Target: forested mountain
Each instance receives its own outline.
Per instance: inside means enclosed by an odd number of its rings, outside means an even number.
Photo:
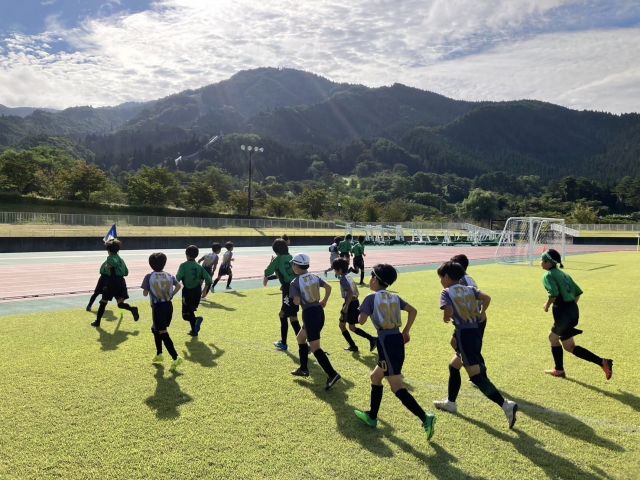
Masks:
[[[344,175],[356,172],[369,175],[403,164],[411,174],[421,171],[472,177],[495,171],[518,175],[538,175],[547,179],[556,179],[568,175],[615,179],[628,175],[640,175],[640,114],[621,115],[573,110],[537,101],[487,102],[466,102],[398,84],[379,88],[337,83],[311,73],[288,69],[260,68],[241,72],[224,81],[198,89],[185,91],[153,102],[126,104],[107,108],[75,107],[60,111],[37,111],[25,116],[0,116],[0,150],[42,144],[51,146],[71,140],[86,159],[115,172],[137,169],[143,165],[170,166],[179,154],[189,158],[179,168],[186,170],[200,170],[214,164],[236,175],[245,175],[247,159],[238,145],[251,140],[265,146],[264,161],[256,161],[258,175],[291,179],[310,178],[324,170]],[[213,146],[195,155],[208,139],[222,131],[225,136]]]

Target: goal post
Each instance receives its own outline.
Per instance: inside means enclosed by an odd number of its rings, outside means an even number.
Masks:
[[[506,222],[499,239],[495,254],[496,260],[501,263],[518,264],[531,264],[538,259],[543,252],[551,248],[558,250],[563,258],[565,257],[566,245],[574,236],[573,230],[565,226],[565,219],[537,217],[510,217]]]

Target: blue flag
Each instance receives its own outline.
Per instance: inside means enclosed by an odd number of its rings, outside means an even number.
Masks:
[[[105,243],[109,241],[117,238],[116,224],[113,224],[106,235],[103,239]]]

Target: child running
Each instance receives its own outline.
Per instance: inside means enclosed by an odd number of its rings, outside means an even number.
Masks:
[[[401,372],[405,357],[405,348],[404,344],[410,341],[410,330],[417,315],[417,310],[395,294],[389,292],[385,290],[396,281],[398,275],[394,267],[387,264],[377,264],[373,268],[369,286],[374,293],[366,297],[360,307],[359,323],[364,324],[369,316],[378,333],[377,346],[379,358],[378,364],[370,375],[371,381],[371,388],[370,411],[353,410],[357,418],[370,427],[376,427],[378,414],[383,394],[382,380],[386,377],[392,391],[407,409],[420,419],[428,440],[433,437],[436,419],[435,415],[424,411],[404,385]],[[399,329],[402,323],[401,316],[401,311],[405,311],[409,314],[407,322],[401,334]]]
[[[364,270],[365,266],[363,257],[367,255],[364,253],[365,247],[364,243],[366,238],[362,235],[358,237],[358,241],[353,245],[351,252],[353,255],[353,267],[348,270],[356,274],[360,273],[360,281],[359,285],[364,287]]]
[[[543,278],[543,284],[549,295],[548,299],[544,306],[544,311],[547,313],[551,304],[554,324],[549,335],[555,366],[553,370],[545,370],[546,373],[555,377],[566,378],[563,362],[563,348],[577,357],[597,365],[604,371],[606,380],[612,379],[613,369],[613,360],[599,357],[585,348],[575,344],[574,336],[581,334],[582,330],[575,328],[578,324],[579,316],[578,302],[583,292],[570,276],[556,267],[564,268],[560,253],[553,249],[549,249],[541,257],[541,266],[546,272]]]
[[[339,256],[349,261],[351,257],[352,243],[352,234],[347,234],[342,241],[339,242],[338,247]]]
[[[212,252],[202,256],[198,261],[212,278],[219,260],[219,254],[221,251],[221,247],[220,243],[214,242],[212,245]],[[210,285],[206,284],[202,292],[202,298],[205,298],[208,293],[209,293]]]
[[[212,290],[213,293],[215,287],[221,278],[223,276],[227,275],[227,282],[226,289],[231,289],[230,285],[233,277],[232,273],[232,269],[231,262],[234,261],[233,256],[233,250],[234,246],[232,242],[229,241],[224,244],[226,251],[223,255],[222,263],[218,271],[218,275],[213,283]]]
[[[330,258],[329,259],[329,268],[323,271],[326,278],[328,271],[333,270],[333,262],[339,258],[338,246],[342,239],[341,237],[335,237],[332,244],[329,247]]]
[[[203,317],[196,317],[195,312],[198,308],[200,301],[203,296],[202,291],[202,286],[203,280],[207,285],[206,290],[210,286],[212,281],[211,277],[203,267],[195,261],[200,251],[195,245],[189,245],[185,251],[187,261],[180,265],[176,277],[177,281],[181,281],[184,287],[182,291],[182,318],[190,323],[191,328],[189,335],[194,336],[198,336],[203,321]]]
[[[310,264],[310,257],[305,254],[298,254],[292,259],[293,271],[296,276],[290,285],[290,294],[294,304],[302,307],[303,326],[297,335],[300,359],[300,367],[291,373],[295,376],[309,377],[308,362],[309,348],[306,343],[309,342],[311,349],[319,364],[328,376],[325,390],[331,389],[341,378],[332,366],[325,352],[320,347],[320,333],[324,325],[325,316],[324,309],[331,292],[331,286],[318,276],[308,272]],[[325,289],[324,298],[320,299],[320,287]]]
[[[297,315],[299,307],[293,303],[290,297],[290,285],[295,277],[291,264],[292,257],[289,253],[287,241],[282,238],[278,238],[272,243],[272,248],[276,255],[265,270],[263,285],[266,286],[269,278],[274,275],[281,282],[282,303],[279,315],[281,327],[281,339],[273,344],[278,349],[284,351],[288,350],[287,340],[288,332],[288,323],[290,322],[296,336],[297,336],[301,328]]]
[[[461,386],[460,369],[463,365],[471,380],[484,395],[502,408],[507,418],[509,429],[513,428],[516,421],[516,414],[519,406],[513,401],[505,400],[488,377],[481,353],[482,341],[479,324],[481,320],[485,315],[491,301],[489,296],[473,287],[463,285],[459,282],[464,276],[464,269],[460,264],[450,261],[442,264],[437,271],[441,284],[444,288],[441,294],[440,307],[443,311],[443,321],[447,323],[454,322],[458,350],[460,355],[454,355],[449,367],[448,399],[433,402],[436,408],[453,413],[457,412],[456,400]]]
[[[182,362],[167,331],[172,319],[173,309],[172,299],[181,287],[176,278],[169,273],[163,271],[167,261],[166,254],[158,252],[150,255],[149,262],[153,272],[145,276],[142,283],[143,295],[150,298],[152,313],[152,325],[151,330],[154,337],[156,348],[156,354],[151,363],[162,363],[164,359],[162,347],[163,342],[172,360],[170,370],[174,371]]]
[[[377,338],[369,334],[357,326],[358,322],[359,310],[360,303],[358,298],[359,294],[358,289],[354,281],[348,274],[349,265],[347,261],[343,259],[336,259],[333,263],[333,268],[336,275],[340,280],[341,293],[344,303],[341,309],[339,323],[339,327],[343,335],[349,346],[344,350],[352,352],[359,352],[358,348],[346,327],[347,323],[349,326],[349,330],[369,341],[370,352],[376,348]]]
[[[138,308],[130,305],[124,302],[129,297],[126,282],[124,277],[128,275],[128,269],[125,263],[118,254],[122,243],[118,239],[108,241],[105,245],[108,253],[107,259],[100,268],[100,276],[104,277],[102,295],[96,317],[95,321],[90,326],[99,327],[107,305],[109,301],[115,298],[120,309],[127,310],[132,313],[134,321],[138,321],[139,317]]]

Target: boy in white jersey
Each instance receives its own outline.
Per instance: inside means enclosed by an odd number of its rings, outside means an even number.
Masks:
[[[221,244],[215,241],[212,245],[212,252],[202,256],[198,261],[198,263],[201,263],[203,267],[212,278],[215,271],[219,260],[219,254],[221,251]],[[205,298],[209,291],[211,285],[206,284],[202,292],[202,298]]]
[[[352,352],[358,352],[358,348],[346,327],[347,323],[349,326],[349,330],[369,341],[370,351],[372,351],[376,348],[377,338],[369,334],[360,328],[356,326],[358,324],[359,308],[360,304],[358,298],[359,294],[358,289],[353,278],[348,276],[349,264],[345,259],[340,258],[333,261],[332,266],[336,275],[340,280],[341,293],[344,303],[342,307],[339,322],[339,326],[343,336],[347,342],[349,346],[344,350]]]
[[[291,373],[296,376],[309,377],[308,358],[309,348],[306,344],[308,340],[312,352],[328,377],[325,390],[332,388],[341,378],[332,366],[326,354],[320,346],[320,333],[324,325],[325,316],[324,309],[331,292],[331,286],[318,276],[308,272],[310,261],[309,256],[305,254],[297,254],[291,261],[295,277],[291,282],[289,294],[295,305],[299,305],[302,309],[303,328],[297,334],[300,358],[300,367]],[[320,287],[325,289],[324,298],[320,299]]]
[[[327,273],[333,269],[333,262],[339,258],[338,246],[342,239],[342,237],[335,237],[332,244],[328,248],[330,255],[329,262],[330,267],[324,271],[325,278],[327,275]]]
[[[453,322],[455,326],[457,344],[460,354],[454,356],[450,363],[449,372],[448,399],[440,401],[433,401],[436,408],[453,413],[457,411],[456,399],[461,386],[460,369],[463,365],[471,380],[484,395],[502,408],[507,418],[510,430],[515,425],[518,407],[517,403],[504,399],[503,397],[487,376],[486,369],[481,353],[482,339],[479,325],[486,312],[491,301],[490,297],[476,288],[463,285],[459,282],[464,276],[464,269],[460,264],[449,261],[441,265],[437,272],[444,289],[441,294],[440,307],[443,312],[443,319],[445,323]]]
[[[232,242],[226,242],[224,246],[226,250],[223,256],[221,265],[218,271],[218,275],[213,283],[212,288],[212,292],[222,276],[226,275],[228,276],[226,289],[231,289],[230,284],[232,280],[232,269],[231,262],[234,261],[233,256],[233,252],[234,246]]]
[[[404,344],[410,341],[409,333],[417,315],[417,310],[395,294],[389,292],[385,289],[395,282],[397,278],[397,272],[393,266],[386,264],[379,264],[374,266],[369,284],[370,289],[375,293],[367,296],[360,307],[359,323],[364,324],[369,316],[378,331],[377,349],[379,357],[378,364],[370,375],[371,381],[371,399],[369,411],[353,410],[359,420],[371,427],[377,427],[377,417],[383,394],[382,380],[386,378],[393,392],[406,408],[420,419],[428,439],[432,438],[434,432],[436,417],[432,414],[425,412],[405,387],[403,383],[401,372],[405,357],[405,349]],[[401,311],[405,311],[409,314],[407,322],[401,334],[399,328],[402,324]]]
[[[145,276],[141,286],[144,296],[149,296],[152,310],[152,320],[153,324],[151,330],[154,336],[156,348],[156,354],[152,363],[163,363],[162,342],[172,358],[171,370],[175,370],[182,360],[178,355],[168,332],[168,328],[171,322],[173,310],[172,297],[180,290],[181,286],[173,275],[163,271],[167,260],[166,254],[161,253],[152,253],[149,258],[149,264],[154,271]]]

